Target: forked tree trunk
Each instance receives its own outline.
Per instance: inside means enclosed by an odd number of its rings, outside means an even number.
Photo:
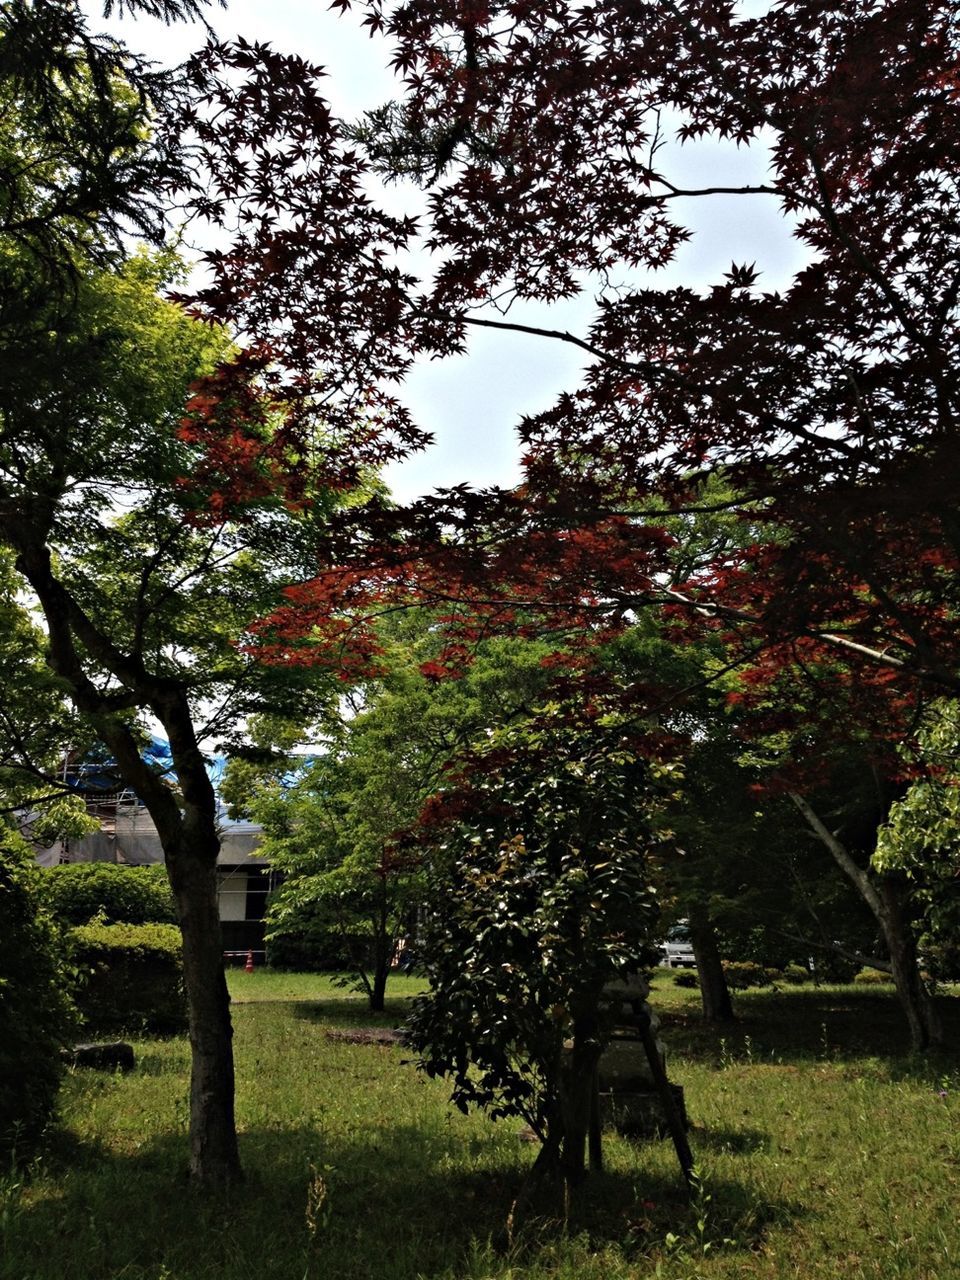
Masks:
[[[150,672],[139,653],[124,653],[97,627],[55,575],[50,550],[29,527],[6,530],[7,541],[17,548],[17,565],[35,591],[43,609],[49,636],[48,664],[65,682],[75,704],[113,754],[124,782],[142,799],[156,825],[177,907],[183,941],[183,956],[192,1056],[190,1111],[190,1170],[196,1185],[213,1191],[227,1190],[242,1178],[234,1121],[234,1076],[229,998],[224,972],[217,900],[216,865],[219,843],[216,825],[216,798],[194,730],[185,681]],[[130,709],[150,710],[167,732],[181,799],[177,799],[168,782],[144,761],[127,719]],[[124,689],[123,696],[101,690],[87,675],[86,660],[92,660]]]
[[[943,1038],[942,1024],[934,1003],[922,978],[914,933],[904,913],[903,886],[886,876],[878,886],[881,903],[881,913],[879,919],[890,958],[891,970],[898,997],[908,1021],[913,1048],[920,1051],[941,1046]]]
[[[736,1020],[728,987],[720,956],[715,929],[705,909],[699,903],[688,907],[688,925],[691,942],[697,964],[704,1020],[715,1023],[730,1023]]]
[[[860,892],[880,927],[890,958],[891,971],[898,999],[907,1021],[913,1051],[920,1052],[939,1046],[943,1039],[942,1025],[933,1001],[926,989],[920,973],[915,937],[904,911],[904,886],[890,876],[875,880],[858,865],[844,845],[825,825],[806,800],[796,793],[790,797],[813,831],[831,853],[838,865]]]

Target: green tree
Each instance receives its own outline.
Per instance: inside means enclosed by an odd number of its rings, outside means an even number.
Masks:
[[[79,838],[98,828],[97,822],[87,812],[83,798],[73,792],[64,776],[64,760],[71,750],[83,751],[92,731],[71,708],[64,689],[45,661],[46,637],[22,602],[19,579],[9,552],[0,550],[0,825],[13,827],[36,849]]]
[[[960,703],[942,698],[931,704],[914,743],[902,752],[908,763],[921,772],[910,784],[904,795],[891,806],[886,824],[881,827],[872,860],[874,871],[905,879],[914,911],[921,955],[937,976],[955,980],[960,972],[960,878],[960,770],[956,767],[960,746]]]
[[[123,260],[130,233],[160,246],[167,237],[165,189],[189,182],[187,156],[176,128],[149,129],[148,125],[184,106],[186,82],[180,69],[162,70],[114,38],[92,34],[79,0],[4,0],[0,7],[0,194],[0,339],[6,349],[30,351],[41,319],[56,300],[62,313],[69,312],[78,261],[89,256],[102,265]],[[119,9],[171,21],[201,17],[207,0],[120,0]],[[105,0],[106,14],[114,8],[114,0]]]
[[[468,776],[439,795],[426,815],[422,837],[431,885],[421,947],[431,992],[417,1001],[407,1031],[427,1073],[452,1078],[454,1101],[463,1111],[476,1104],[499,1116],[522,1115],[544,1143],[535,1168],[537,1178],[561,1170],[569,1185],[583,1176],[599,1056],[612,1028],[612,1013],[602,998],[605,985],[649,964],[658,909],[653,865],[671,844],[661,813],[677,776],[674,767],[658,758],[658,738],[645,736],[615,705],[594,697],[588,706],[556,703],[494,734],[467,759]],[[599,1145],[592,1145],[591,1160],[599,1161]]]
[[[176,262],[165,248],[171,192],[195,186],[182,126],[192,81],[183,71],[158,72],[119,41],[91,35],[79,0],[4,0],[0,7],[0,543],[12,554],[19,582],[41,609],[46,630],[45,661],[94,739],[107,746],[124,781],[145,802],[159,834],[181,926],[191,1041],[190,1169],[200,1185],[228,1187],[241,1176],[234,1120],[231,1027],[216,902],[217,808],[202,749],[205,739],[242,737],[244,719],[267,699],[282,714],[298,698],[299,674],[261,667],[246,652],[253,621],[278,604],[283,584],[307,577],[316,562],[313,533],[332,505],[319,490],[274,484],[281,459],[288,473],[308,470],[307,450],[322,447],[320,429],[299,445],[287,429],[289,410],[271,381],[268,357],[234,350],[223,330],[197,322],[159,293],[176,279]],[[122,8],[171,20],[202,13],[199,0],[123,0]],[[141,751],[147,720],[158,722],[170,744],[173,770],[168,776]],[[132,249],[134,236],[153,242],[154,253]]]
[[[754,733],[748,759],[766,773],[767,781],[789,797],[800,817],[803,830],[824,849],[872,916],[882,955],[867,956],[839,944],[837,952],[891,973],[915,1051],[923,1051],[940,1043],[943,1034],[940,1019],[919,967],[917,920],[908,880],[899,868],[874,864],[880,831],[903,787],[897,776],[897,749],[904,731],[898,715],[891,715],[882,697],[871,699],[871,690],[850,684],[829,655],[815,662],[800,652],[793,663],[778,661],[776,675],[760,693],[751,692],[751,671],[739,677],[747,726],[753,721]],[[876,711],[872,723],[867,711]]]
[[[479,735],[530,710],[550,677],[542,662],[551,647],[534,641],[501,639],[483,643],[459,679],[439,681],[423,673],[437,657],[441,643],[431,614],[402,617],[381,626],[383,676],[355,689],[348,715],[320,726],[327,739],[307,760],[289,755],[291,727],[270,716],[259,721],[261,747],[286,748],[260,757],[230,761],[224,786],[224,798],[264,826],[263,852],[285,878],[272,898],[268,918],[275,943],[288,934],[302,933],[317,951],[351,966],[374,1009],[381,1008],[397,937],[412,933],[422,882],[418,860],[398,847],[396,835],[413,825],[425,801],[441,785],[447,764]]]
[[[371,1010],[382,1010],[390,967],[397,940],[409,931],[418,896],[419,868],[391,847],[390,837],[402,817],[393,807],[389,776],[378,785],[372,780],[351,778],[351,763],[328,755],[306,765],[291,784],[263,789],[252,811],[265,830],[260,851],[285,878],[270,902],[268,941],[281,946],[285,935],[302,938],[304,950],[325,965],[348,969],[357,987],[367,994]]]
[[[247,626],[277,600],[283,583],[304,573],[311,531],[326,509],[321,498],[305,511],[290,510],[280,499],[246,503],[236,517],[197,518],[185,498],[185,483],[204,452],[181,427],[190,387],[230,351],[225,335],[193,320],[158,294],[175,267],[170,255],[138,255],[111,271],[77,259],[70,310],[52,297],[47,326],[40,315],[31,349],[0,370],[0,538],[13,553],[19,578],[39,603],[47,627],[46,661],[94,737],[108,746],[125,781],[147,805],[161,839],[183,933],[193,1061],[190,1167],[203,1184],[224,1185],[240,1176],[234,1126],[231,1033],[216,900],[216,802],[200,740],[234,731],[267,694],[282,709],[300,674],[262,668],[242,650]],[[140,751],[144,716],[158,720],[170,743],[175,779],[163,776]],[[269,436],[274,410],[267,404],[259,430]]]

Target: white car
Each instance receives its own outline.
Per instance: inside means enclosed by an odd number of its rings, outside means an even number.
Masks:
[[[662,966],[672,968],[696,968],[696,960],[693,948],[687,930],[682,922],[669,930],[666,939],[659,946]]]

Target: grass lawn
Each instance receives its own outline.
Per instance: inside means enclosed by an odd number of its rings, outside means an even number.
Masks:
[[[845,987],[744,993],[738,1000],[741,1023],[723,1035],[698,1024],[696,992],[677,988],[666,973],[655,981],[673,1077],[684,1085],[703,1186],[694,1206],[685,1204],[670,1143],[635,1146],[609,1138],[609,1172],[586,1188],[563,1221],[555,1215],[529,1219],[508,1243],[503,1227],[532,1149],[519,1141],[515,1124],[462,1116],[447,1105],[444,1085],[421,1078],[398,1047],[329,1039],[329,1029],[396,1023],[419,981],[405,977],[394,985],[386,1015],[372,1021],[363,1000],[315,975],[230,974],[235,1006],[239,1126],[248,1182],[225,1203],[204,1203],[184,1180],[188,1050],[182,1039],[137,1042],[138,1067],[128,1078],[87,1071],[73,1073],[64,1090],[63,1127],[29,1176],[0,1179],[0,1275],[5,1280],[474,1280],[730,1280],[743,1277],[944,1280],[960,1277],[960,1059],[917,1063],[897,1051],[904,1033],[888,990]],[[960,998],[943,1001],[953,1043],[960,1043]]]
[[[261,967],[249,974],[241,967],[227,969],[228,986],[233,1004],[266,1001],[320,1001],[343,1000],[350,1002],[355,1010],[362,1007],[362,997],[348,985],[342,985],[337,976],[325,973],[292,973],[280,972]],[[410,997],[425,989],[425,982],[421,977],[396,974],[389,977],[388,994],[392,1000]]]

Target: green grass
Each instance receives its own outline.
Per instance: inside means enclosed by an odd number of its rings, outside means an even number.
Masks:
[[[608,1140],[608,1173],[585,1188],[565,1223],[555,1216],[530,1219],[508,1242],[503,1227],[532,1149],[518,1140],[517,1125],[461,1116],[447,1105],[444,1085],[421,1078],[399,1048],[330,1040],[326,1029],[371,1025],[364,1002],[317,975],[230,974],[235,1005],[239,1127],[248,1183],[225,1203],[203,1202],[184,1179],[188,1050],[183,1040],[139,1042],[137,1071],[126,1077],[83,1071],[70,1076],[64,1093],[63,1128],[31,1175],[0,1181],[0,1275],[5,1280],[445,1280],[725,1280],[824,1277],[828,1280],[949,1280],[960,1275],[960,1065],[955,1058],[920,1064],[894,1051],[904,1038],[896,1008],[885,991],[846,988],[748,992],[739,997],[740,1026],[721,1036],[697,1022],[697,995],[658,975],[656,986],[673,1076],[684,1085],[703,1188],[693,1207],[685,1203],[671,1146]],[[402,979],[381,1022],[397,1021],[418,979]],[[960,999],[944,1002],[954,1044],[960,1032]]]
[[[228,985],[232,1001],[237,1004],[258,1001],[285,1001],[344,1000],[357,1002],[358,992],[345,985],[340,975],[325,973],[297,973],[277,972],[261,966],[249,974],[241,967],[227,969]],[[395,974],[390,977],[387,990],[389,999],[406,998],[424,990],[426,983],[421,977]]]

